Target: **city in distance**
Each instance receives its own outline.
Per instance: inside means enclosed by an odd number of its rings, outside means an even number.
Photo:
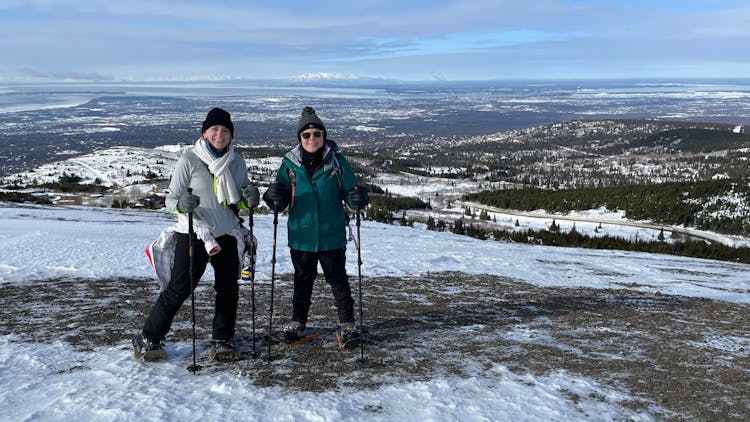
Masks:
[[[248,82],[148,84],[123,83],[93,84],[5,85],[0,92],[0,177],[43,164],[114,146],[151,147],[191,142],[197,137],[202,117],[212,106],[220,106],[230,111],[235,122],[237,143],[259,147],[287,147],[294,144],[294,124],[302,107],[312,105],[330,126],[330,137],[351,152],[387,154],[395,149],[422,147],[443,151],[457,140],[493,136],[509,130],[530,128],[573,120],[628,119],[650,119],[718,123],[739,126],[750,125],[750,80],[717,81],[588,81],[392,83],[372,82],[366,85],[264,85]]]

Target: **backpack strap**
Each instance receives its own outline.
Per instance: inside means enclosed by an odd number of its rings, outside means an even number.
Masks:
[[[294,200],[296,188],[296,174],[292,168],[288,168],[288,175],[290,180],[291,186],[291,198],[289,207],[292,208],[294,207]]]
[[[332,162],[333,160],[333,168],[331,172],[331,174],[335,176],[338,182],[340,190],[341,189],[343,188],[343,176],[340,163],[339,162],[338,157],[338,153],[334,152]]]

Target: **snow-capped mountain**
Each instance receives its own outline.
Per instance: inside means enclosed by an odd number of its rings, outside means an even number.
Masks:
[[[333,81],[342,81],[357,80],[361,78],[354,74],[348,73],[326,72],[308,72],[300,75],[292,76],[290,79],[294,81],[301,82]]]

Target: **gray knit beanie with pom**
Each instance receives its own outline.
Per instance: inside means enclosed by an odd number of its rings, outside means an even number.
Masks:
[[[311,107],[308,106],[303,109],[298,125],[297,137],[299,138],[301,132],[307,129],[312,128],[316,128],[321,129],[324,133],[324,138],[326,130],[323,123],[316,114],[315,110]]]

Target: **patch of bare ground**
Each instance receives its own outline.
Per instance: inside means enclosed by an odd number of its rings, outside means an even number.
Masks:
[[[368,339],[361,362],[362,349],[339,351],[332,345],[336,314],[328,285],[320,278],[316,284],[309,326],[323,333],[317,339],[290,350],[283,344],[272,344],[270,362],[264,335],[268,327],[269,283],[256,284],[256,358],[252,353],[250,286],[242,285],[237,331],[242,345],[243,359],[221,365],[207,364],[204,371],[228,371],[251,378],[257,386],[276,386],[303,391],[323,391],[345,387],[368,389],[396,382],[426,380],[447,375],[474,377],[499,364],[518,374],[531,373],[538,376],[560,371],[592,379],[609,388],[629,393],[630,400],[619,404],[664,420],[750,420],[750,334],[747,323],[750,306],[704,299],[646,293],[624,288],[608,290],[581,288],[540,287],[497,276],[435,273],[405,278],[363,278],[365,326]],[[138,331],[157,294],[155,281],[138,279],[85,280],[71,279],[0,285],[0,335],[14,334],[23,342],[67,341],[78,350],[92,352],[103,345],[120,347],[130,354],[130,339]],[[203,280],[196,293],[199,357],[205,355],[213,311],[213,294],[210,281]],[[279,328],[290,314],[291,283],[288,274],[278,277],[275,284],[274,325]],[[190,306],[189,300],[177,315],[168,343],[191,342]],[[171,356],[169,363],[187,365],[191,355]],[[355,299],[359,280],[352,278]],[[573,403],[581,399],[571,392],[568,397]],[[78,363],[71,370],[87,370]],[[608,401],[604,396],[589,399]]]

